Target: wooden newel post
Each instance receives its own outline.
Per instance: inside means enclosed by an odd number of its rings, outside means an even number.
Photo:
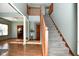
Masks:
[[[48,56],[48,29],[49,28],[45,27],[45,56]]]

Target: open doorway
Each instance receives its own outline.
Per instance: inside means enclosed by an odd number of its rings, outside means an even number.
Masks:
[[[19,39],[23,39],[23,25],[17,25],[17,38]]]
[[[40,41],[40,24],[37,24],[36,27],[36,40]]]

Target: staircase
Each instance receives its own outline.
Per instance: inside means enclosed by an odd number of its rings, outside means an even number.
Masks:
[[[48,15],[46,15],[44,16],[46,24],[48,28],[48,36],[49,34],[48,39],[48,55],[51,56],[70,56],[71,54],[69,52],[69,48],[65,46],[65,43],[62,39],[62,38],[58,32],[58,31],[55,26],[51,19]]]

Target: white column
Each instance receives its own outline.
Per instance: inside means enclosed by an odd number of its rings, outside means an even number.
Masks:
[[[22,24],[24,24],[23,33],[23,45],[27,44],[26,43],[26,16],[23,16],[24,23]]]
[[[41,12],[44,16],[45,14],[45,7],[43,6],[41,6]]]
[[[28,22],[28,41],[29,39],[29,20]]]
[[[77,53],[79,56],[79,19],[78,17],[78,23],[77,21],[78,26],[77,31],[78,29],[77,37],[78,41],[77,39]],[[77,7],[78,8],[78,12],[79,10],[79,3]],[[79,18],[79,16],[79,11],[78,14],[77,14]]]

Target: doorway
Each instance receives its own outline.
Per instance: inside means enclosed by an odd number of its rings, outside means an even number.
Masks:
[[[36,40],[40,40],[40,24],[37,24],[36,27]]]
[[[23,39],[23,25],[17,25],[17,38],[19,39]]]

